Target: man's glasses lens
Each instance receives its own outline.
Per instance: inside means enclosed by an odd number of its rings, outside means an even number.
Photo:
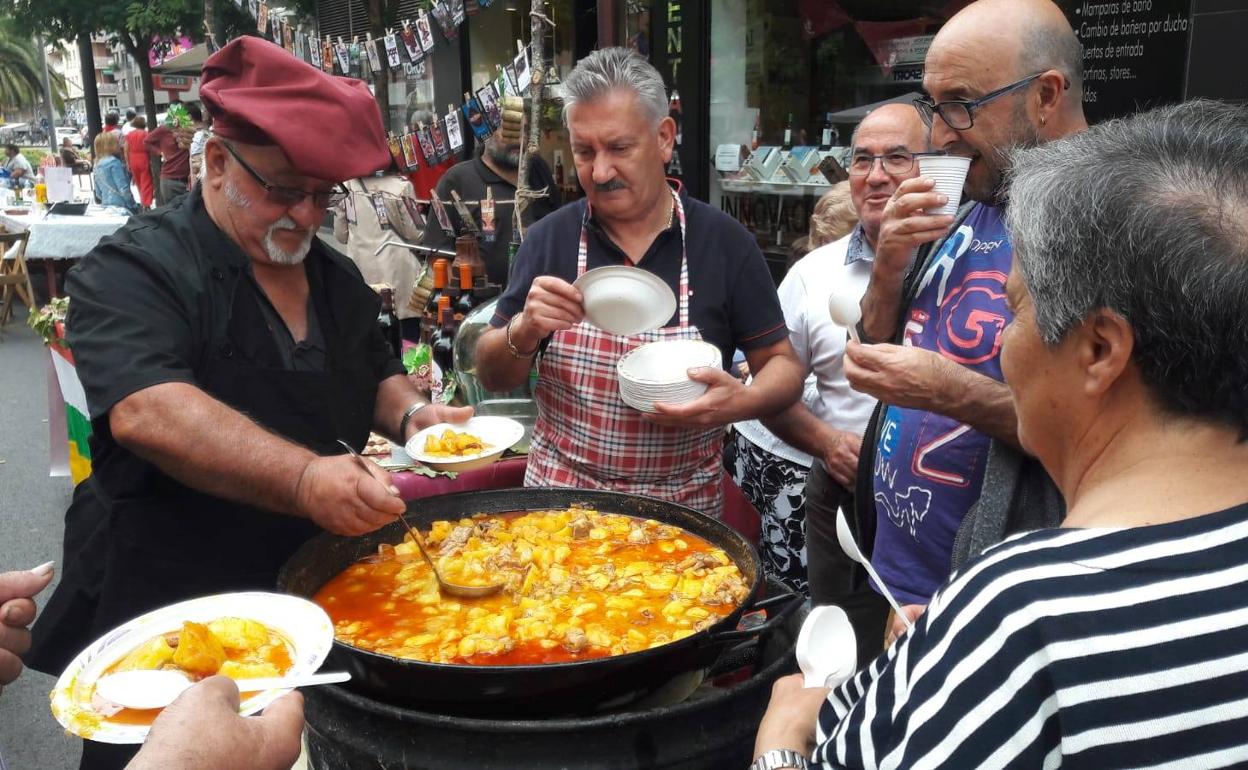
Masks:
[[[856,176],[865,176],[871,173],[876,160],[880,160],[885,173],[894,175],[907,173],[913,166],[914,154],[906,153],[892,153],[885,155],[878,156],[864,155],[857,155],[852,158],[849,170],[850,174]]]

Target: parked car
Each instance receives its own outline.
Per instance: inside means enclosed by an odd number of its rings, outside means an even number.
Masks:
[[[56,127],[56,144],[59,147],[67,137],[75,147],[80,148],[84,147],[84,141],[80,131],[72,127]]]

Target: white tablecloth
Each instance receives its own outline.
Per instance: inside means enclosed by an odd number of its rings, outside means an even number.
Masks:
[[[0,208],[0,224],[11,232],[31,232],[25,255],[28,259],[79,259],[94,248],[100,239],[113,233],[128,221],[129,215],[120,209],[92,205],[84,216],[50,215],[39,212],[24,214],[9,214]]]

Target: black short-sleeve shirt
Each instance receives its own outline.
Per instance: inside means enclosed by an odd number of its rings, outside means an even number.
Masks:
[[[67,328],[92,419],[102,419],[118,401],[139,390],[166,382],[198,383],[209,345],[223,336],[238,281],[252,281],[249,258],[214,225],[207,213],[197,189],[177,204],[134,217],[125,227],[100,242],[67,276],[66,291],[71,300]],[[353,297],[353,303],[380,303],[364,284],[355,265],[315,239],[306,261],[311,292]],[[369,334],[368,365],[379,381],[404,370],[387,346],[379,330]],[[271,329],[256,329],[256,335],[272,335]]]
[[[691,324],[697,326],[703,338],[720,349],[725,369],[729,367],[734,349],[748,350],[765,347],[789,336],[776,290],[756,240],[738,222],[717,209],[681,193],[686,222]],[[577,259],[581,224],[586,211],[585,200],[566,205],[533,226],[517,254],[514,271],[490,323],[497,329],[522,309],[532,281],[539,275],[554,275],[571,283],[577,278]],[[637,266],[661,277],[678,297],[682,249],[680,225],[674,217],[671,228],[659,234]],[[626,255],[591,218],[588,229],[587,269],[628,263]],[[678,324],[676,314],[666,326]]]

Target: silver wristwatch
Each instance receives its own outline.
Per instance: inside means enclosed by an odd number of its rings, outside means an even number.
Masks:
[[[790,749],[774,749],[763,753],[754,761],[748,770],[810,770],[810,764],[806,757],[799,753]]]

